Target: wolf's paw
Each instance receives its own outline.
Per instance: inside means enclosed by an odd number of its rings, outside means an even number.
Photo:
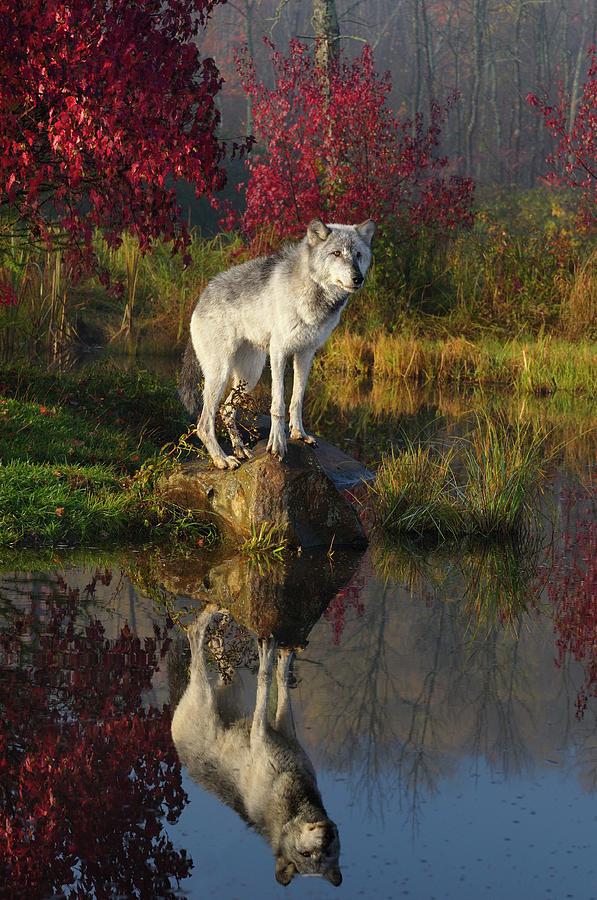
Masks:
[[[250,459],[254,458],[254,454],[252,450],[251,450],[243,444],[241,443],[234,446],[233,450],[235,457],[241,460],[246,459]]]
[[[226,469],[237,469],[240,465],[240,461],[234,456],[230,456],[222,455],[224,456],[212,457],[213,462],[216,467],[223,470]]]
[[[275,458],[281,461],[285,458],[287,451],[287,447],[285,438],[278,439],[270,437],[266,450],[273,455]]]
[[[290,435],[291,439],[299,440],[310,446],[317,446],[317,442],[315,438],[303,431],[296,429],[292,429]]]

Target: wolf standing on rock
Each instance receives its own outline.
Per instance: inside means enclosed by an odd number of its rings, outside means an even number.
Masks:
[[[288,245],[272,255],[251,260],[217,275],[202,292],[191,318],[190,337],[184,354],[180,388],[181,400],[192,415],[197,415],[201,407],[198,383],[202,372],[204,383],[201,414],[197,426],[197,432],[217,468],[237,468],[242,458],[251,458],[252,452],[242,443],[236,425],[236,411],[231,402],[234,390],[242,385],[249,392],[256,386],[269,354],[272,380],[271,425],[267,450],[281,460],[286,454],[284,387],[284,370],[288,355],[294,357],[294,379],[290,410],[290,437],[315,445],[315,440],[304,431],[302,420],[303,397],[314,354],[330,336],[350,295],[362,285],[371,261],[371,245],[376,226],[371,219],[357,226],[324,223],[316,219],[309,224],[306,235],[300,242]],[[226,455],[215,437],[215,417],[225,388],[232,377],[232,393],[224,403],[222,417],[231,438],[234,455]]]

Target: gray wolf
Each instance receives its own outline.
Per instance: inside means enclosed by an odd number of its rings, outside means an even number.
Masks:
[[[340,846],[337,827],[329,818],[323,806],[312,764],[296,738],[288,685],[293,651],[278,648],[274,639],[259,642],[259,666],[254,714],[251,719],[240,709],[238,679],[212,687],[205,664],[204,645],[206,630],[218,610],[210,604],[187,630],[191,653],[190,681],[172,717],[172,735],[180,759],[192,778],[230,807],[269,842],[275,858],[275,878],[286,886],[296,874],[321,876],[337,887],[342,880],[339,864]],[[277,652],[277,705],[273,727],[267,721],[268,702]]]
[[[220,273],[207,285],[199,298],[191,318],[189,339],[184,355],[180,381],[180,398],[192,416],[197,416],[201,405],[198,383],[202,373],[204,381],[201,412],[196,431],[218,468],[237,468],[239,460],[253,456],[237,434],[236,410],[230,403],[239,386],[249,393],[256,386],[269,354],[272,381],[271,422],[267,450],[281,460],[286,454],[284,371],[287,358],[293,356],[294,381],[289,411],[290,437],[315,445],[315,440],[303,429],[302,410],[304,391],[315,352],[326,341],[337,324],[350,295],[362,285],[371,261],[371,244],[376,227],[372,219],[356,226],[324,223],[313,219],[302,241],[286,246],[272,255],[251,260]],[[231,439],[234,455],[226,455],[216,439],[215,418],[223,393],[231,378],[232,392],[223,404],[222,417]]]

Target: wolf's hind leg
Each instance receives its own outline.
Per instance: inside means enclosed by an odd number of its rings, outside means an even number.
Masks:
[[[219,608],[214,604],[208,604],[188,627],[187,636],[191,652],[191,677],[196,676],[200,679],[207,678],[204,654],[204,645],[206,632],[208,627],[219,612]]]
[[[221,408],[221,413],[222,419],[230,437],[233,449],[234,456],[240,459],[251,459],[254,454],[244,443],[239,434],[237,426],[237,410],[233,403],[235,392],[238,386],[235,386],[224,402]]]
[[[190,679],[186,689],[174,712],[172,722],[172,733],[175,741],[187,742],[190,734],[194,733],[195,723],[200,722],[203,735],[212,734],[217,725],[217,718],[213,688],[209,680],[205,661],[204,646],[206,631],[217,611],[217,607],[212,605],[205,608],[193,623],[188,627],[187,635],[191,651]]]
[[[230,436],[235,456],[241,459],[251,459],[254,454],[243,442],[238,432],[237,423],[237,410],[232,404],[235,393],[238,397],[240,387],[248,395],[255,387],[262,373],[267,354],[247,345],[236,353],[233,368],[233,389],[223,404],[221,414]]]
[[[226,455],[217,440],[215,433],[215,416],[225,387],[229,377],[229,372],[223,369],[204,372],[203,409],[197,425],[197,432],[198,436],[204,444],[215,466],[221,469],[233,469],[239,467],[239,461],[233,456]]]

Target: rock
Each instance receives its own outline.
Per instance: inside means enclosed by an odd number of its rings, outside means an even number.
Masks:
[[[256,456],[235,470],[218,470],[208,461],[199,460],[183,463],[163,479],[160,492],[167,499],[186,509],[201,510],[226,534],[235,539],[247,539],[265,523],[285,531],[288,548],[339,547],[364,547],[368,541],[355,509],[338,489],[319,461],[318,451],[299,441],[289,441],[287,457],[282,463],[265,451],[265,441],[260,441],[254,449]],[[321,451],[342,487],[366,479],[371,474],[336,448],[326,444]]]

